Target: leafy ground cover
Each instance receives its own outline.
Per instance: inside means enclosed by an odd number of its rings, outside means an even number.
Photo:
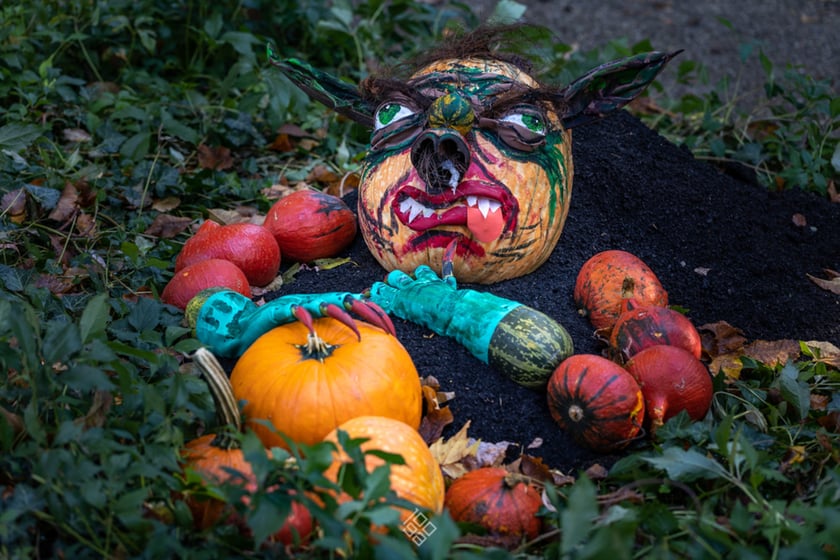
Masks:
[[[345,489],[354,492],[353,506],[317,505],[304,491],[321,485],[330,450],[325,445],[264,456],[254,436],[245,433],[242,443],[257,472],[261,489],[247,508],[234,487],[212,489],[240,510],[251,532],[223,524],[200,534],[178,494],[200,491],[181,471],[178,454],[184,443],[215,424],[210,393],[184,358],[198,347],[178,312],[156,299],[171,274],[173,258],[194,225],[212,212],[264,213],[278,191],[303,182],[337,192],[351,181],[367,143],[367,132],[310,107],[308,100],[268,66],[264,52],[269,39],[283,55],[301,55],[318,67],[358,80],[381,62],[397,61],[444,35],[451,24],[472,25],[475,18],[461,5],[434,6],[414,1],[349,3],[337,2],[144,2],[71,3],[51,1],[0,7],[0,149],[2,263],[0,267],[0,380],[0,555],[11,557],[219,557],[283,555],[284,547],[267,541],[290,509],[289,493],[264,491],[273,486],[295,491],[315,515],[323,533],[300,556],[508,557],[511,553],[594,559],[608,553],[636,557],[836,557],[840,540],[838,448],[838,363],[830,348],[799,347],[794,360],[772,363],[744,356],[739,379],[719,388],[713,415],[702,423],[670,422],[654,445],[619,459],[606,474],[593,469],[566,479],[547,473],[546,535],[511,552],[456,540],[461,532],[445,515],[432,520],[438,529],[416,550],[404,539],[399,524],[377,498],[394,499],[378,475],[349,477]],[[824,84],[795,75],[768,85],[767,120],[741,121],[718,91],[636,107],[639,115],[664,135],[706,157],[750,164],[769,188],[801,188],[826,197],[836,196],[838,97]],[[567,45],[547,45],[542,51],[547,71],[560,81],[597,61],[647,47],[615,44],[594,53],[572,53]],[[366,536],[372,523],[391,527],[375,549]],[[685,60],[677,71],[688,80],[703,70]],[[503,3],[500,11],[516,16],[517,4]],[[358,462],[362,455],[351,441],[345,447]]]

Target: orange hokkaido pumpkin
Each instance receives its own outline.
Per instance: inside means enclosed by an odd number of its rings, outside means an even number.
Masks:
[[[357,320],[360,338],[346,325],[333,318],[321,318],[314,321],[315,337],[302,322],[294,322],[274,328],[257,339],[238,360],[231,374],[231,382],[236,399],[245,402],[243,411],[255,432],[267,446],[287,447],[283,438],[255,420],[261,419],[270,421],[276,430],[297,443],[312,444],[320,442],[325,435],[342,423],[357,416],[369,415],[386,416],[403,422],[415,429],[419,427],[422,410],[422,396],[419,376],[411,357],[397,338],[372,325]]]
[[[448,488],[445,498],[445,505],[455,522],[479,525],[494,535],[509,535],[520,539],[524,538],[530,540],[538,536],[541,529],[541,520],[537,515],[542,504],[542,491],[525,476],[510,472],[501,467],[484,467],[469,472],[458,478]]]
[[[390,486],[397,496],[410,502],[428,512],[439,513],[443,510],[445,491],[444,479],[439,464],[432,454],[428,446],[415,428],[397,420],[379,416],[361,416],[346,421],[328,434],[323,440],[338,444],[338,430],[344,431],[352,438],[365,438],[369,440],[361,444],[362,451],[377,450],[400,455],[406,464],[400,465],[391,465],[390,478]],[[333,463],[324,473],[325,478],[337,483],[342,467],[348,460],[347,455],[340,449],[335,452]],[[371,455],[365,455],[365,468],[369,473],[385,462],[382,458]],[[409,519],[416,512],[402,509],[400,513],[402,521]]]
[[[636,306],[651,305],[668,307],[668,294],[653,271],[639,258],[629,252],[618,250],[609,250],[598,253],[589,259],[581,268],[576,279],[573,295],[578,311],[582,316],[586,316],[596,329],[611,329],[621,313],[625,310],[622,304],[631,298]]]

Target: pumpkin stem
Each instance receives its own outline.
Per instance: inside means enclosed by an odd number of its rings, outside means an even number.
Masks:
[[[215,356],[205,348],[200,348],[191,356],[199,372],[207,382],[216,407],[216,413],[219,426],[233,427],[228,431],[221,431],[213,442],[214,446],[224,449],[229,449],[238,445],[234,434],[238,434],[241,430],[241,419],[238,408],[228,376]]]
[[[581,421],[584,417],[584,412],[581,406],[574,404],[569,407],[568,411],[568,415],[571,420],[575,422]]]
[[[315,330],[312,316],[306,309],[301,306],[294,306],[292,310],[294,316],[304,324],[309,331],[306,344],[296,346],[302,353],[303,359],[316,359],[322,363],[325,359],[331,355],[336,346],[329,344],[320,337]],[[354,324],[353,328],[358,336],[360,336]]]
[[[308,335],[306,344],[297,346],[302,353],[303,359],[315,359],[322,363],[330,356],[337,346],[329,344],[319,336],[313,328]]]

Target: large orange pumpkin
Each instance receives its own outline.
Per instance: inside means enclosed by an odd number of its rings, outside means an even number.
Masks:
[[[333,318],[321,318],[313,322],[316,335],[312,337],[305,324],[294,322],[274,328],[257,339],[238,360],[231,374],[231,382],[236,400],[245,401],[243,412],[254,430],[266,445],[286,447],[284,439],[255,420],[269,420],[277,430],[295,442],[310,445],[321,441],[325,435],[343,422],[357,416],[370,415],[386,416],[403,422],[415,429],[419,427],[422,410],[422,396],[419,376],[410,355],[396,338],[369,324],[357,320],[360,337],[344,324]]]
[[[397,496],[410,502],[428,512],[439,513],[443,510],[445,491],[444,479],[439,464],[416,429],[402,422],[389,418],[378,416],[360,416],[343,423],[323,439],[338,444],[338,430],[344,431],[352,438],[365,438],[369,440],[360,445],[363,451],[378,450],[402,456],[405,465],[391,465],[390,486]],[[341,470],[341,466],[348,461],[346,454],[341,450],[335,452],[333,464],[324,472],[325,478],[337,483]],[[366,472],[371,472],[377,467],[384,464],[384,460],[373,455],[365,455]],[[399,513],[404,521],[416,513],[404,509]]]

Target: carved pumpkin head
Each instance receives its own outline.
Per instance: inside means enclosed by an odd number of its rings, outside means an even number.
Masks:
[[[558,242],[569,209],[573,172],[570,128],[622,107],[641,92],[675,54],[648,53],[602,65],[561,89],[541,85],[530,73],[529,65],[516,57],[492,52],[489,46],[495,35],[487,29],[427,57],[406,80],[369,77],[357,89],[293,59],[275,62],[306,93],[373,129],[370,147],[363,170],[358,203],[359,226],[368,247],[384,268],[412,273],[418,265],[427,265],[440,273],[444,251],[454,239],[457,243],[453,264],[454,276],[461,282],[492,283],[530,273],[547,259]]]

